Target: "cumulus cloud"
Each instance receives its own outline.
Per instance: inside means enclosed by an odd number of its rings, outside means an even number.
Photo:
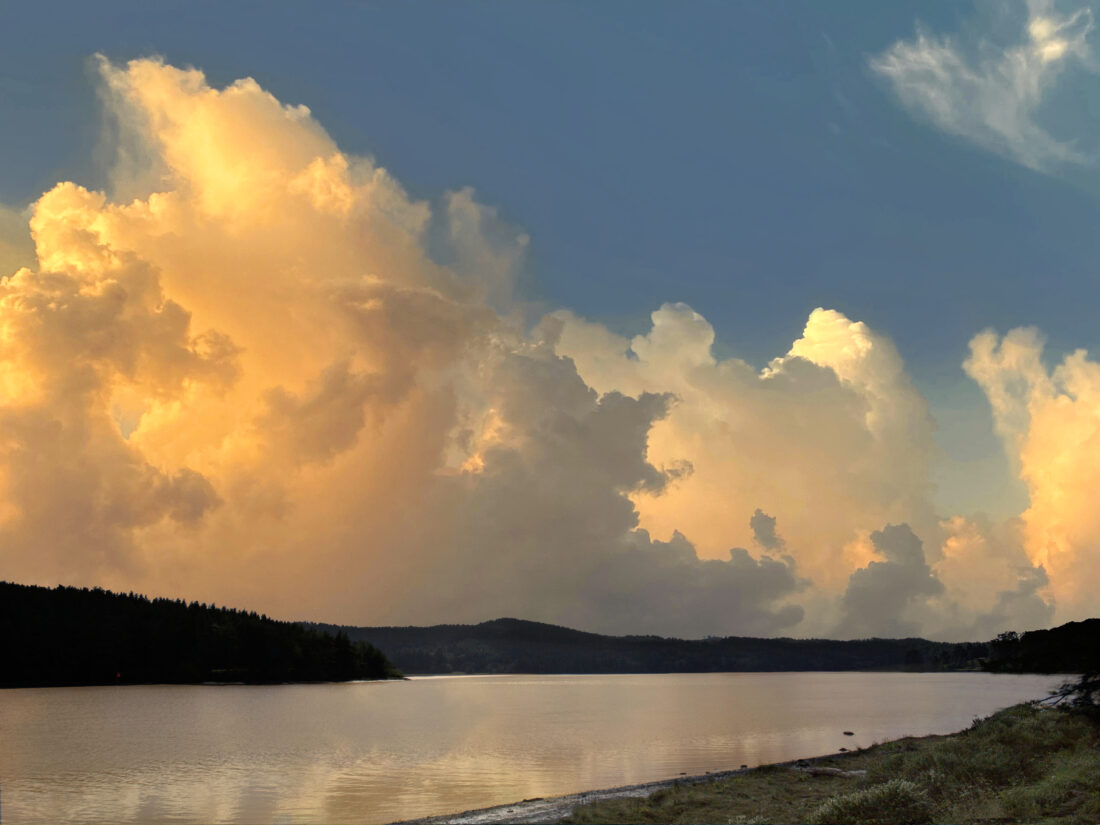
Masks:
[[[1024,631],[1048,627],[1052,622],[1055,608],[1054,604],[1042,598],[1041,592],[1050,582],[1042,565],[1036,567],[1026,566],[1019,568],[1019,577],[1015,588],[999,592],[992,610],[980,617],[970,637],[983,639],[992,638],[1006,627],[1018,628]]]
[[[1021,516],[1024,548],[1032,564],[1043,569],[1061,618],[1083,618],[1100,610],[1100,599],[1092,584],[1100,574],[1100,517],[1092,496],[1100,479],[1100,467],[1096,460],[1100,446],[1100,366],[1082,349],[1068,355],[1051,370],[1043,361],[1044,341],[1034,329],[1015,329],[1001,337],[989,330],[974,337],[964,369],[981,387],[989,400],[997,428],[1029,491],[1029,507]]]
[[[933,564],[934,575],[945,585],[947,595],[933,602],[938,636],[951,640],[989,639],[1008,628],[1023,631],[1047,627],[1053,619],[1055,606],[1047,588],[1049,581],[1044,567],[1032,565],[1024,546],[1023,522],[1017,517],[996,523],[983,516],[954,516],[941,523],[942,546],[939,560]]]
[[[776,519],[766,514],[757,507],[750,519],[750,527],[753,533],[754,541],[762,547],[768,550],[774,550],[782,548],[785,543],[776,530]]]
[[[7,569],[25,577],[41,564],[67,577],[92,578],[103,564],[127,568],[135,565],[133,530],[164,519],[191,526],[221,502],[207,478],[189,467],[160,468],[126,441],[111,413],[114,388],[124,388],[157,400],[178,396],[194,385],[218,394],[234,379],[236,350],[215,333],[192,334],[189,313],[163,295],[151,270],[133,258],[89,250],[96,263],[59,272],[32,272],[25,268],[0,281],[0,488],[3,492],[0,523]],[[66,201],[73,191],[62,185],[54,194]],[[44,208],[57,204],[44,197]]]
[[[790,350],[762,368],[713,355],[714,330],[702,315],[684,304],[663,304],[645,332],[627,339],[563,309],[529,325],[515,290],[530,240],[463,189],[432,203],[415,200],[373,159],[343,153],[304,106],[287,106],[249,79],[212,89],[200,71],[142,60],[99,66],[123,156],[113,196],[61,182],[33,204],[24,227],[35,244],[12,259],[0,283],[0,566],[5,577],[32,582],[90,584],[237,604],[289,617],[378,624],[477,621],[509,614],[609,632],[702,634],[819,634],[828,626],[868,635],[1041,619],[1046,590],[1060,588],[1065,567],[995,538],[995,528],[943,521],[929,506],[933,421],[889,338],[840,313],[817,308]],[[990,387],[1003,386],[1003,429],[1027,443],[1036,420],[1031,399],[990,348],[971,368]],[[998,570],[986,591],[968,595],[966,570],[980,562]],[[1040,375],[1022,340],[1019,363],[1037,387]]]
[[[766,635],[793,627],[803,617],[800,607],[781,603],[801,586],[792,561],[752,557],[745,549],[730,549],[722,560],[700,560],[690,542],[679,532],[660,542],[637,528],[637,513],[627,494],[639,491],[659,495],[674,479],[645,460],[645,442],[650,428],[669,413],[672,397],[642,392],[636,399],[613,391],[599,395],[579,379],[573,364],[545,347],[505,353],[492,365],[489,400],[495,425],[475,446],[478,472],[446,476],[435,488],[428,508],[436,522],[421,543],[435,549],[431,567],[440,575],[421,585],[442,615],[471,620],[483,615],[488,603],[496,614],[519,615],[618,633],[659,632],[698,636],[726,627]]]
[[[366,622],[479,620],[509,613],[622,632],[776,632],[796,625],[803,611],[786,601],[802,584],[790,559],[755,558],[743,548],[704,561],[681,534],[660,542],[641,529],[631,495],[658,495],[691,471],[683,459],[658,468],[646,456],[649,431],[676,403],[669,392],[595,392],[547,338],[529,335],[517,319],[511,291],[528,241],[465,190],[447,196],[440,207],[415,201],[373,160],[343,154],[302,106],[286,106],[248,79],[213,90],[200,72],[142,59],[120,67],[101,61],[104,90],[126,151],[121,175],[133,199],[120,201],[67,182],[41,196],[29,214],[36,258],[0,281],[0,532],[5,574],[26,580],[90,582],[248,604],[281,613]]]
[[[852,574],[841,600],[843,618],[833,633],[842,638],[863,638],[875,635],[900,638],[917,635],[921,622],[908,614],[920,607],[920,599],[941,594],[944,588],[927,563],[921,541],[906,524],[888,526],[870,534],[870,541],[876,554],[884,559],[872,561]]]
[[[1065,163],[1086,163],[1093,159],[1068,142],[1058,140],[1040,123],[1039,110],[1046,94],[1071,60],[1090,66],[1091,53],[1087,40],[1093,28],[1092,11],[1086,7],[1067,15],[1058,15],[1051,0],[1028,0],[1023,41],[1005,48],[983,40],[971,48],[954,36],[938,37],[919,27],[913,40],[900,40],[870,60],[870,68],[887,79],[901,103],[942,130],[1034,169],[1044,169]]]
[[[628,340],[563,310],[552,315],[561,326],[556,350],[572,359],[585,382],[600,391],[669,392],[679,399],[667,417],[653,425],[648,440],[648,458],[660,468],[687,461],[692,471],[658,496],[641,490],[633,495],[642,526],[662,539],[680,530],[707,557],[721,557],[730,545],[750,546],[763,522],[749,523],[757,507],[783,522],[785,539],[803,574],[826,587],[842,587],[853,566],[845,550],[859,529],[870,530],[889,522],[907,520],[933,529],[936,521],[928,503],[933,424],[924,400],[912,387],[896,349],[888,339],[832,310],[815,309],[791,351],[759,371],[737,358],[718,360],[711,351],[715,332],[702,316],[684,304],[667,304],[653,314],[651,331]]]

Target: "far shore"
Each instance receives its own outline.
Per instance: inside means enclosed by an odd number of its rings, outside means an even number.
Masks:
[[[151,687],[158,686],[185,687],[237,687],[241,686],[258,687],[290,686],[301,685],[328,685],[373,684],[410,681],[408,676],[374,679],[291,681],[263,682],[223,681],[181,682],[112,682],[72,684],[12,685],[0,685],[0,690],[60,689],[71,688]]]

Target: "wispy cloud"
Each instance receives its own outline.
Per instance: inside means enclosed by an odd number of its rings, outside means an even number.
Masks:
[[[1087,39],[1094,26],[1092,11],[1085,7],[1065,16],[1056,13],[1050,0],[1031,0],[1027,5],[1027,18],[1020,43],[1005,48],[983,40],[970,45],[951,35],[938,37],[919,26],[913,40],[900,40],[869,61],[872,69],[889,80],[896,95],[909,110],[932,121],[938,128],[1034,169],[1045,170],[1064,163],[1087,163],[1093,160],[1070,141],[1058,140],[1039,122],[1038,109],[1058,76],[1072,59],[1087,66],[1091,61]]]

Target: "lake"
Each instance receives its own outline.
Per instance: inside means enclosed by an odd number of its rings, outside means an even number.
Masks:
[[[598,788],[818,755],[907,735],[952,732],[1002,707],[1044,696],[1060,677],[953,673],[739,673],[637,675],[424,677],[401,682],[264,686],[141,686],[0,690],[0,816],[3,822],[303,822],[378,823]]]

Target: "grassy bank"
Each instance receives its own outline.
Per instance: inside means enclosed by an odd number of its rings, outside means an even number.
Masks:
[[[578,808],[567,822],[578,823],[877,823],[1055,823],[1095,825],[1100,819],[1100,723],[1068,710],[1021,705],[1000,712],[956,734],[896,740],[853,753],[813,760],[809,771],[775,766],[759,768],[725,780],[663,789],[646,798],[609,800]],[[841,775],[862,770],[864,775]],[[814,769],[836,769],[836,774]]]

